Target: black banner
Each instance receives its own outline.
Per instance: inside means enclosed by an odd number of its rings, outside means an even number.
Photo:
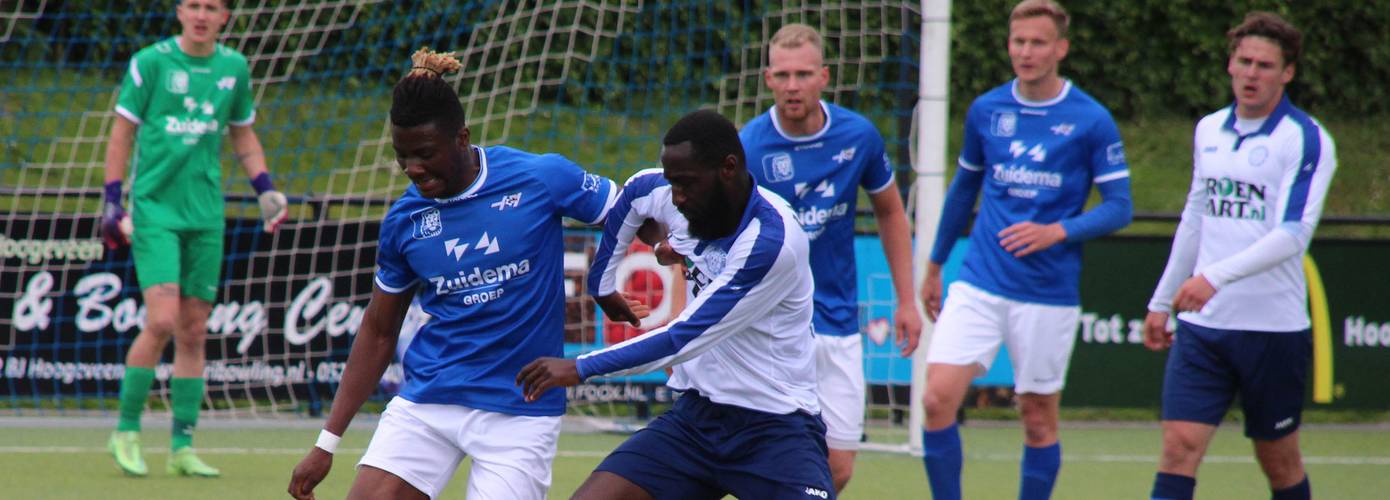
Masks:
[[[208,322],[206,379],[210,397],[286,400],[292,390],[301,398],[332,387],[340,378],[346,355],[371,294],[379,222],[340,222],[292,225],[272,235],[261,232],[256,220],[234,219],[227,221],[221,285]],[[0,393],[16,398],[114,397],[118,391],[126,351],[143,325],[144,312],[135,271],[128,248],[108,252],[94,236],[95,217],[44,213],[31,218],[13,217],[0,222],[0,327],[5,333],[0,342]],[[170,346],[156,371],[159,381],[168,379],[172,350]],[[387,383],[400,383],[399,366],[387,373]]]

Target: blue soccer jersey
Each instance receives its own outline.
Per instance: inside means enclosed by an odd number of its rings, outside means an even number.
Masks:
[[[1127,225],[1132,208],[1129,198],[1129,172],[1119,132],[1107,109],[1066,79],[1060,95],[1047,101],[1029,101],[1018,94],[1016,81],[992,89],[975,100],[967,113],[959,167],[945,211],[960,214],[949,217],[944,213],[931,261],[943,264],[959,232],[952,219],[964,219],[982,183],[982,200],[971,234],[971,248],[958,278],[988,292],[1019,301],[1068,306],[1080,304],[1081,242]],[[1000,246],[1000,231],[1025,220],[1040,224],[1061,223],[1068,233],[1066,241],[1025,257],[1016,257]],[[1082,215],[1093,184],[1099,186],[1106,202]],[[963,190],[970,193],[962,212],[959,201],[950,198]],[[973,189],[956,187],[962,179],[974,179]]]
[[[538,155],[500,146],[476,149],[480,161],[478,177],[463,193],[448,199],[423,198],[412,184],[393,205],[382,224],[375,284],[388,293],[407,293],[417,285],[421,287],[420,301],[424,311],[434,319],[421,328],[403,356],[406,384],[400,396],[415,403],[451,404],[515,415],[545,416],[562,415],[566,404],[563,389],[550,390],[534,403],[526,403],[514,379],[525,365],[541,356],[563,357],[564,306],[562,216],[593,224],[602,220],[616,199],[617,188],[610,180],[587,172],[558,154]]]
[[[789,136],[777,121],[775,107],[747,123],[740,132],[750,172],[761,186],[778,194],[791,204],[802,227],[811,239],[810,254],[815,286],[814,326],[818,335],[846,336],[859,334],[857,283],[854,246],[854,224],[859,186],[875,194],[894,186],[893,170],[879,133],[867,119],[847,109],[821,101],[827,121],[818,133],[807,136]]]

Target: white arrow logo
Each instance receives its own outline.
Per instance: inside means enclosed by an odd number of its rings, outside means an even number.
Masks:
[[[488,234],[485,231],[480,240],[476,243],[475,248],[481,249],[486,248],[484,255],[496,254],[499,250],[498,240],[495,238],[489,238]]]
[[[824,180],[815,188],[815,192],[821,193],[821,198],[833,198],[835,195],[835,188],[834,183],[830,183],[829,181]]]
[[[468,248],[469,244],[458,245],[459,238],[456,238],[445,241],[446,253],[455,257],[456,261],[460,260]]]

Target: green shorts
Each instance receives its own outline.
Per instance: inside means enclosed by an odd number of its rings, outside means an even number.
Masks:
[[[170,230],[162,228],[137,226],[132,236],[132,253],[141,290],[160,284],[173,283],[179,285],[181,295],[202,299],[210,303],[214,302],[218,291],[223,257],[223,229]]]

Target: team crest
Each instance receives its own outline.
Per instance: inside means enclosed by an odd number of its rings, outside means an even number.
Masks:
[[[1267,160],[1269,153],[1267,147],[1260,145],[1251,151],[1249,158],[1249,164],[1252,166],[1260,166]]]
[[[995,111],[991,118],[991,134],[998,137],[1011,137],[1015,135],[1017,127],[1017,115],[1011,111]]]
[[[1122,164],[1126,162],[1126,156],[1122,142],[1115,142],[1106,147],[1106,155],[1108,163],[1112,166]]]
[[[581,188],[585,191],[596,192],[600,189],[601,183],[601,177],[595,174],[586,173],[582,182]]]
[[[413,237],[418,240],[428,239],[442,234],[442,221],[440,212],[437,208],[431,207],[422,210],[418,210],[410,215],[413,225]]]
[[[701,259],[704,265],[702,267],[707,271],[710,276],[717,276],[721,274],[725,266],[726,258],[726,253],[724,250],[711,246],[701,255]]]
[[[180,70],[170,71],[166,84],[166,90],[174,94],[184,94],[188,93],[189,76],[187,72]]]
[[[685,278],[689,281],[693,295],[698,296],[722,271],[725,264],[726,256],[725,251],[716,247],[710,246],[700,255],[698,266],[687,257]]]
[[[762,160],[764,172],[764,177],[770,182],[781,182],[791,180],[795,175],[793,162],[791,156],[785,153],[778,153],[774,154],[765,155]]]

